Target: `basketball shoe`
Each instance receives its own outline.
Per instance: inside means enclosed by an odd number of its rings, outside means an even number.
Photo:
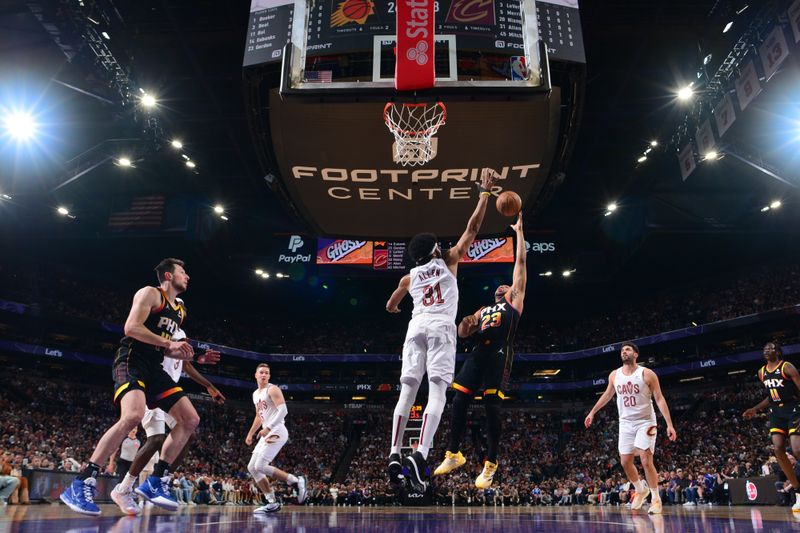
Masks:
[[[633,510],[639,510],[643,506],[644,502],[647,497],[649,493],[646,483],[642,480],[640,480],[638,486],[635,487],[635,495],[633,501],[632,499],[631,508]]]
[[[387,470],[389,480],[392,485],[400,485],[402,482],[402,466],[401,459],[400,455],[396,454],[390,454],[390,461]]]
[[[416,451],[413,454],[403,459],[403,463],[409,472],[409,481],[413,489],[418,492],[424,492],[427,488],[427,464],[426,460],[420,452]]]
[[[160,478],[151,474],[139,487],[135,489],[135,492],[146,500],[162,508],[173,511],[178,508],[178,503],[172,496],[169,491],[170,475]]]
[[[266,505],[257,508],[252,512],[255,514],[265,514],[272,513],[277,511],[281,509],[281,504],[277,502],[273,502]]]
[[[794,505],[792,507],[792,511],[795,513],[800,513],[800,493],[796,493],[795,495],[796,497],[796,501]]]
[[[94,499],[96,484],[96,478],[90,477],[85,480],[76,479],[61,493],[60,497],[61,501],[74,511],[82,514],[93,515],[100,515],[101,512],[98,506],[94,503]]]
[[[306,480],[304,476],[298,476],[297,489],[297,505],[301,504],[305,501],[307,493],[306,486]]]
[[[466,460],[461,452],[453,453],[449,451],[446,451],[445,458],[441,464],[434,470],[434,475],[443,475],[449,473],[465,464]]]
[[[133,492],[129,490],[126,492],[121,489],[121,484],[117,484],[111,492],[110,497],[118,506],[123,513],[130,516],[135,516],[140,514],[140,510],[133,497]]]
[[[660,499],[658,500],[652,501],[648,510],[648,514],[661,514],[662,512],[662,503]]]
[[[487,460],[481,473],[475,480],[475,486],[480,489],[485,489],[489,488],[492,484],[495,473],[498,465]]]

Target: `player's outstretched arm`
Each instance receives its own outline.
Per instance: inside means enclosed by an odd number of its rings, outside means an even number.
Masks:
[[[459,324],[458,329],[458,336],[462,338],[466,338],[474,334],[478,330],[481,308],[473,314],[465,316]]]
[[[185,362],[183,368],[189,378],[205,388],[213,401],[220,404],[224,403],[226,399],[224,395],[189,362]]]
[[[660,387],[660,383],[656,374],[651,369],[645,369],[643,375],[643,379],[650,389],[660,411],[664,417],[667,424],[667,433],[668,437],[671,441],[675,441],[677,439],[677,435],[673,426],[668,406]]]
[[[410,283],[410,276],[408,274],[402,277],[397,287],[388,300],[386,306],[386,311],[390,313],[400,313],[399,304],[409,291]]]
[[[496,179],[497,174],[494,170],[487,168],[482,168],[481,180],[478,185],[479,191],[479,197],[477,205],[467,224],[466,228],[456,245],[449,249],[446,253],[444,259],[447,265],[453,270],[457,267],[458,263],[466,252],[469,246],[475,239],[482,224],[485,214],[488,201],[491,196],[491,189]]]
[[[614,370],[609,375],[607,388],[598,400],[585,419],[584,424],[586,428],[590,427],[593,421],[594,415],[608,403],[615,394],[614,385],[613,386],[616,370]]]
[[[526,249],[523,226],[522,214],[520,211],[516,223],[510,227],[515,231],[517,243],[516,244],[516,257],[512,284],[510,292],[510,300],[515,309],[522,313],[526,289],[527,278]]]

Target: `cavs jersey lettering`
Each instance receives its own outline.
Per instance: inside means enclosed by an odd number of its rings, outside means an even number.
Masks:
[[[770,402],[774,405],[779,405],[786,402],[795,403],[800,400],[800,395],[797,388],[792,379],[785,374],[784,367],[788,362],[782,360],[774,369],[770,370],[767,365],[763,366],[759,371],[759,377],[769,393]]]
[[[635,371],[630,375],[624,375],[624,366],[616,370],[613,384],[616,394],[620,421],[633,422],[656,421],[652,400],[652,392],[643,377],[644,367],[638,365]]]
[[[278,411],[272,399],[269,395],[270,388],[276,385],[271,384],[270,383],[268,386],[262,389],[258,389],[253,392],[253,402],[256,408],[256,410],[262,422],[262,429],[266,429],[266,422]],[[276,430],[273,426],[270,430]],[[284,425],[282,422],[280,425]]]
[[[161,300],[160,306],[151,312],[145,321],[144,326],[151,332],[161,337],[172,340],[173,336],[178,332],[186,316],[186,312],[184,306],[179,303],[175,305],[169,302],[163,290],[159,289]],[[156,347],[152,345],[140,342],[129,336],[125,336],[121,342],[122,346],[132,349],[148,351],[156,351]]]
[[[427,314],[443,315],[451,321],[455,321],[458,305],[458,289],[456,279],[442,258],[435,258],[425,264],[414,268],[410,271],[410,281],[409,292],[414,302],[412,316]]]
[[[484,345],[489,345],[496,346],[502,343],[510,346],[513,342],[514,337],[519,319],[519,313],[511,304],[508,299],[508,292],[501,301],[491,306],[484,307],[480,310],[480,314],[477,333],[479,346]]]

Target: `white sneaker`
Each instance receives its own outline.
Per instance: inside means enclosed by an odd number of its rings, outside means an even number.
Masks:
[[[631,510],[637,510],[641,509],[643,505],[645,500],[650,493],[646,486],[643,485],[642,491],[640,488],[636,488],[635,496],[631,504]]]
[[[140,513],[140,509],[133,496],[133,491],[131,490],[126,492],[121,489],[121,484],[117,484],[111,492],[110,494],[111,498],[118,506],[123,513],[130,516],[138,516]]]
[[[273,502],[261,507],[256,508],[253,512],[255,514],[267,514],[272,513],[277,511],[281,508],[281,504],[277,502]]]
[[[792,507],[792,511],[795,512],[800,512],[800,493],[796,493],[796,502]]]
[[[688,501],[683,504],[684,507],[694,506],[697,504],[694,502]]]
[[[301,504],[305,501],[307,493],[306,490],[306,480],[304,476],[299,476],[297,484],[297,504]]]
[[[188,505],[191,506],[195,506],[197,505],[196,502],[192,501],[188,502]]]

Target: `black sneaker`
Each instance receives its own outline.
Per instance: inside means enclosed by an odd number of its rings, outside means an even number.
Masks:
[[[427,464],[426,460],[418,450],[403,460],[403,465],[408,469],[409,473],[408,479],[413,489],[418,492],[424,493],[427,487]]]
[[[390,483],[393,485],[399,485],[403,482],[402,473],[402,469],[401,458],[399,454],[390,454],[390,460],[387,471]]]

